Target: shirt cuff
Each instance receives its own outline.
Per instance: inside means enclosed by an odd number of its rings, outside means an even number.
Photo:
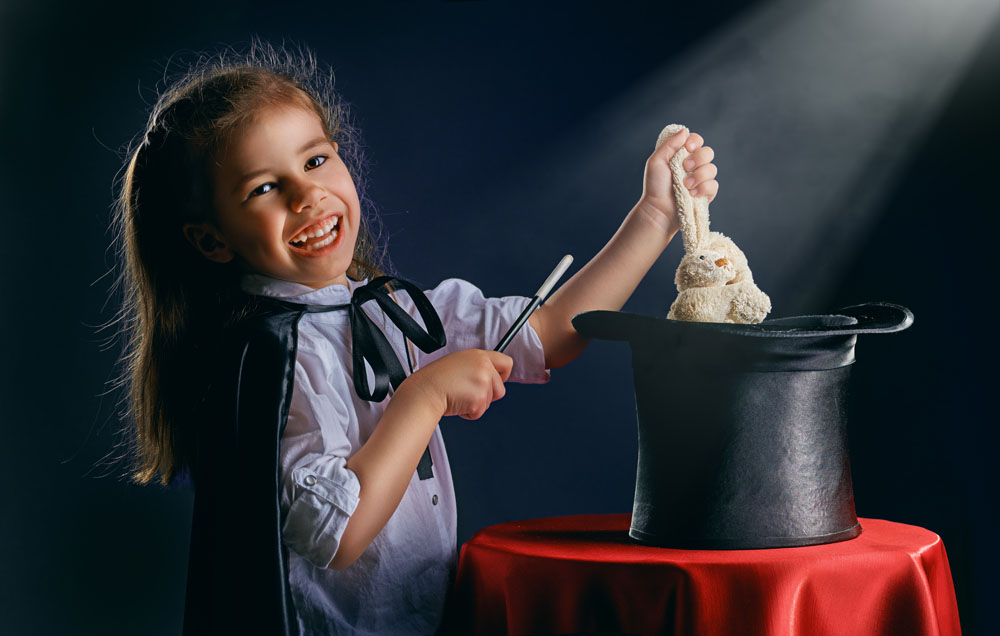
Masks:
[[[525,322],[506,349],[504,353],[512,357],[516,361],[509,380],[520,383],[544,383],[550,381],[550,370],[545,367],[545,356],[543,346],[539,336],[532,326],[530,320]],[[520,307],[514,315],[519,315],[526,303],[522,302]],[[519,303],[512,303],[516,308]]]
[[[318,567],[326,568],[333,560],[350,517],[359,503],[360,483],[355,473],[346,467],[346,459],[338,457],[323,466],[326,476],[307,466],[301,466],[292,471],[293,489],[291,502],[282,530],[284,543],[291,549]]]

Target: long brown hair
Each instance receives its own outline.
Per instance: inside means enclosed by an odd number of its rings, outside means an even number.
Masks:
[[[219,264],[207,260],[188,243],[180,230],[185,222],[214,221],[210,165],[221,146],[263,107],[291,104],[317,113],[329,139],[338,143],[338,152],[354,180],[362,208],[362,220],[348,277],[355,280],[379,276],[386,269],[387,257],[371,224],[379,219],[366,194],[363,171],[366,167],[358,134],[345,104],[333,90],[333,72],[317,63],[314,53],[303,47],[279,47],[254,39],[246,53],[229,47],[200,57],[159,95],[140,139],[130,144],[118,194],[112,226],[119,266],[115,285],[122,299],[117,319],[125,343],[118,386],[126,389],[125,429],[133,460],[129,473],[133,481],[145,484],[157,478],[166,485],[192,463],[194,441],[193,415],[208,378],[199,375],[198,359],[211,354],[211,347],[225,325],[246,313],[245,295],[238,288],[240,273],[235,263]]]

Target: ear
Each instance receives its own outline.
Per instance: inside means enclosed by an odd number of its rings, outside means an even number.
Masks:
[[[703,245],[708,241],[710,232],[709,207],[707,197],[703,195],[696,198],[691,197],[691,202],[693,209],[693,215],[695,219],[697,230],[697,238],[699,245]]]
[[[209,260],[220,263],[227,263],[234,259],[235,254],[228,246],[221,232],[209,223],[187,223],[182,226],[182,230],[186,239],[190,243],[203,255]]]
[[[689,155],[685,148],[680,148],[669,161],[672,172],[672,188],[685,251],[692,254],[701,246],[707,232],[707,209],[703,211],[698,199],[692,197],[688,188],[682,183],[687,174],[682,162]]]
[[[336,142],[332,142],[332,146],[333,146],[335,152],[339,152],[339,144]]]

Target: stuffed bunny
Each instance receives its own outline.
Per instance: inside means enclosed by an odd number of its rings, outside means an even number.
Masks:
[[[686,253],[676,272],[675,281],[679,294],[671,306],[667,318],[695,322],[760,323],[771,310],[770,298],[755,285],[745,256],[732,240],[721,233],[709,231],[708,199],[705,195],[694,199],[682,181],[688,175],[682,164],[690,153],[683,147],[676,151],[669,163],[673,174],[673,191]],[[657,148],[669,137],[686,128],[672,123],[662,130],[656,142]]]

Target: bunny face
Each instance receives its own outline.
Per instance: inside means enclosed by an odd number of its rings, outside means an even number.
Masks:
[[[679,291],[696,287],[708,287],[723,286],[736,280],[737,272],[732,262],[723,253],[712,250],[698,250],[684,256],[676,273],[675,282]]]

